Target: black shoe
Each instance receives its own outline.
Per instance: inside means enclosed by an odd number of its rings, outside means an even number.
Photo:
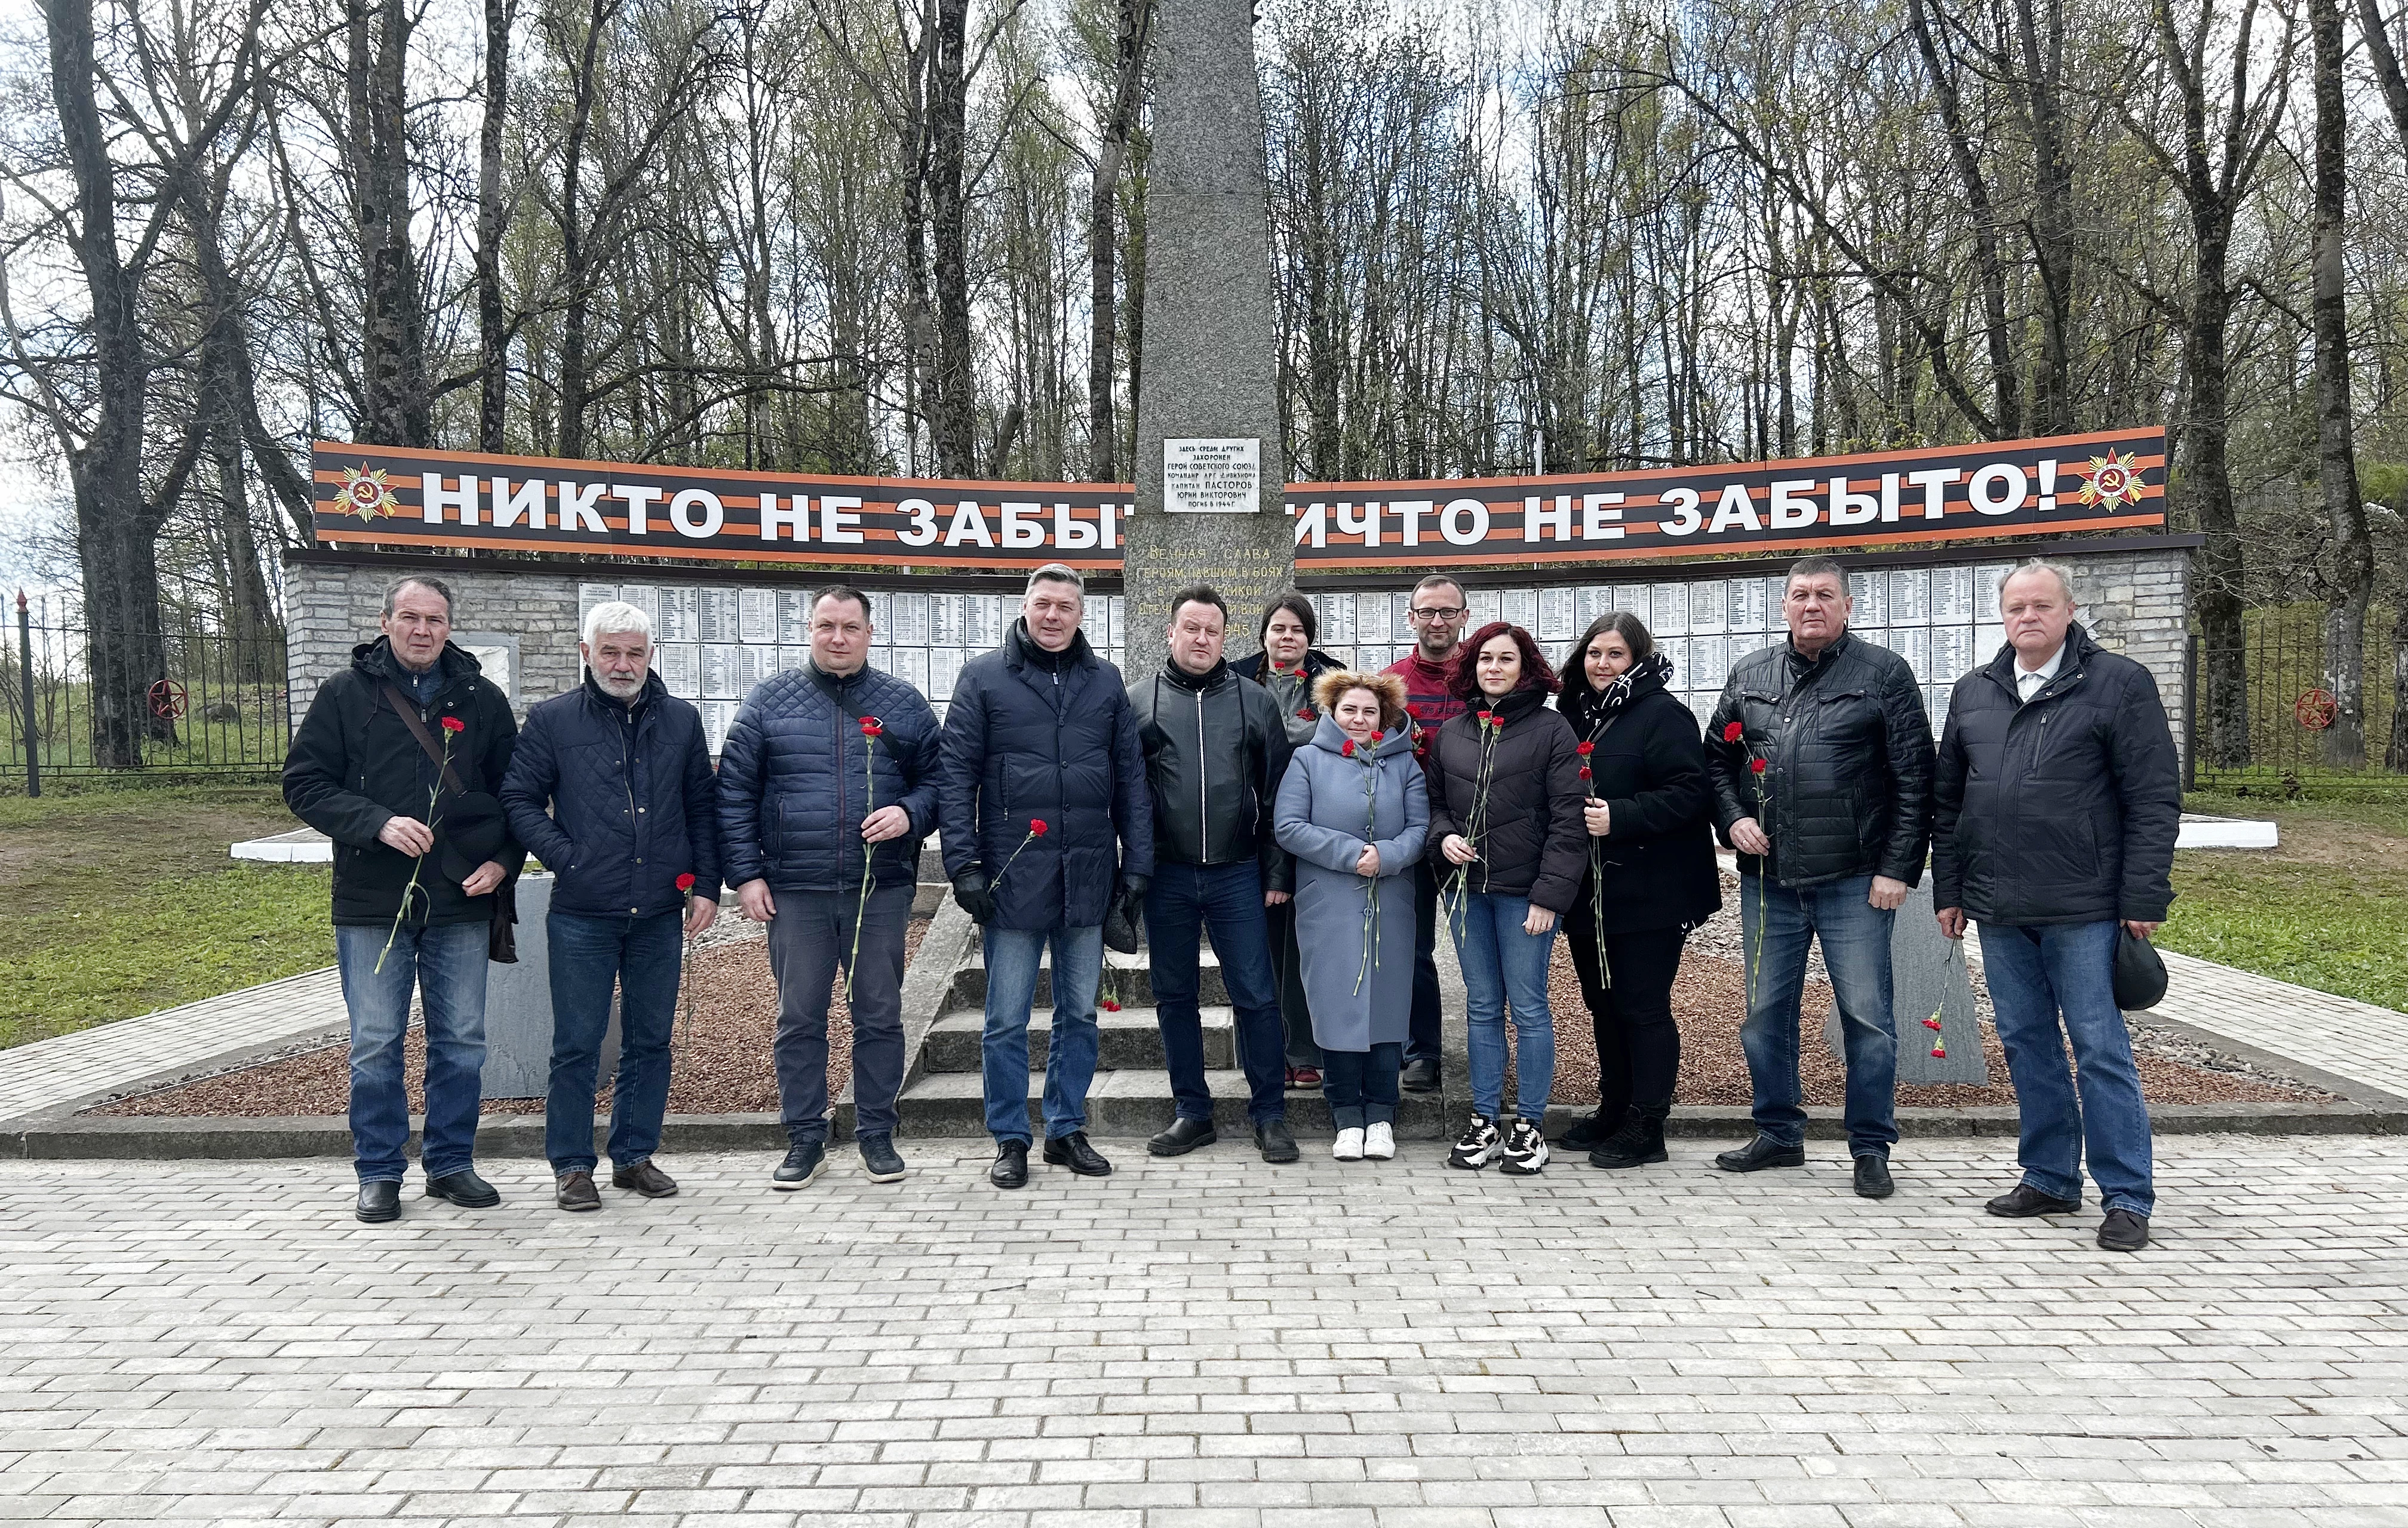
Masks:
[[[1283,1119],[1262,1121],[1254,1128],[1254,1140],[1265,1163],[1278,1164],[1291,1164],[1298,1161],[1300,1153],[1297,1141]]]
[[[1437,1060],[1422,1059],[1407,1063],[1402,1068],[1399,1084],[1405,1092],[1425,1092],[1436,1091],[1440,1088],[1440,1068]]]
[[[999,1189],[1015,1189],[1025,1187],[1028,1180],[1027,1142],[1009,1139],[998,1144],[996,1158],[990,1170],[990,1181]]]
[[[673,1196],[680,1192],[678,1183],[648,1158],[639,1162],[613,1168],[611,1181],[614,1188],[633,1191],[645,1197],[653,1198]]]
[[[1147,1144],[1150,1155],[1164,1157],[1179,1156],[1217,1142],[1217,1134],[1211,1119],[1179,1116],[1168,1128],[1153,1136]],[[1046,1161],[1055,1161],[1053,1143],[1048,1141]]]
[[[789,1192],[800,1190],[818,1178],[825,1168],[824,1144],[817,1140],[793,1144],[781,1164],[773,1171],[771,1188],[778,1191]]]
[[[2120,1251],[2137,1251],[2147,1244],[2149,1235],[2147,1217],[2125,1208],[2114,1208],[2107,1212],[2098,1232],[2097,1242],[2100,1249]]]
[[[2079,1199],[2065,1199],[2048,1194],[2028,1184],[2020,1183],[2007,1193],[1988,1200],[1985,1207],[1988,1214],[2007,1218],[2028,1218],[2078,1212],[2081,1207]]]
[[[1592,1166],[1608,1169],[1627,1169],[1669,1160],[1663,1134],[1663,1114],[1635,1107],[1626,1115],[1620,1128],[1597,1143],[1586,1158]]]
[[[1878,1154],[1867,1153],[1856,1155],[1854,1160],[1854,1191],[1859,1196],[1873,1199],[1888,1198],[1895,1191],[1895,1185],[1888,1168],[1886,1158]]]
[[[355,1218],[362,1222],[378,1223],[391,1221],[400,1218],[399,1196],[401,1185],[395,1180],[364,1182],[359,1185],[355,1207]]]
[[[1802,1144],[1783,1145],[1760,1134],[1744,1148],[1718,1154],[1714,1160],[1716,1166],[1725,1171],[1738,1173],[1753,1172],[1774,1167],[1802,1167],[1806,1159]]]
[[[557,1207],[565,1211],[578,1212],[597,1211],[603,1207],[591,1170],[572,1170],[557,1175],[555,1201]]]
[[[1596,1149],[1613,1136],[1618,1131],[1627,1127],[1630,1116],[1627,1110],[1620,1119],[1610,1117],[1606,1109],[1601,1107],[1592,1114],[1581,1117],[1561,1135],[1557,1143],[1567,1150],[1577,1151]]]
[[[1064,1165],[1079,1176],[1101,1177],[1111,1175],[1111,1164],[1092,1148],[1084,1132],[1081,1131],[1060,1137],[1048,1137],[1043,1148],[1043,1160],[1050,1164]]]
[[[883,1132],[857,1136],[857,1144],[867,1174],[871,1181],[882,1183],[899,1181],[907,1175],[907,1164],[893,1147],[891,1135]]]
[[[500,1204],[501,1197],[497,1191],[471,1169],[463,1169],[457,1172],[426,1179],[425,1195],[446,1200],[462,1207],[476,1208],[493,1207]]]

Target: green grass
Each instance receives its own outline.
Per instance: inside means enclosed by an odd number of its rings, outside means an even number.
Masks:
[[[2275,851],[2186,850],[2177,854],[2173,878],[2178,898],[2159,940],[2168,948],[2323,991],[2408,1012],[2408,800],[2362,798],[2280,805],[2217,794],[2193,794],[2185,804],[2192,811],[2274,820],[2279,824],[2283,846]]]
[[[89,787],[31,798],[0,797],[0,1049],[328,965],[334,957],[328,913],[329,866],[265,865],[230,860],[231,841],[294,828],[272,786],[202,785],[139,789]]]

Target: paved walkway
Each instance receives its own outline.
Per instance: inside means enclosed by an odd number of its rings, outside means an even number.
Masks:
[[[39,1112],[179,1068],[201,1066],[221,1055],[344,1026],[346,1021],[337,971],[329,967],[140,1017],[113,1022],[0,1051],[0,1121]]]
[[[778,1528],[849,1512],[848,1528],[1446,1528],[1494,1523],[1668,1525],[2328,1528],[2408,1522],[2408,1140],[2303,1138],[2166,1141],[2156,1247],[2135,1257],[2096,1250],[2090,1216],[2013,1223],[1979,1212],[2010,1175],[2002,1144],[1910,1142],[1893,1201],[1855,1200],[1838,1152],[1818,1148],[1810,1170],[1732,1178],[1701,1167],[1706,1146],[1680,1143],[1670,1165],[1627,1176],[1558,1165],[1535,1181],[1446,1171],[1432,1144],[1384,1168],[1314,1158],[1275,1172],[1229,1144],[1169,1164],[1125,1152],[1108,1181],[1044,1169],[1017,1195],[985,1188],[982,1158],[930,1159],[903,1185],[869,1186],[849,1160],[802,1195],[764,1192],[767,1160],[681,1159],[684,1196],[568,1218],[544,1206],[538,1166],[497,1164],[506,1206],[477,1214],[411,1197],[398,1225],[352,1223],[342,1164],[0,1164],[0,1515],[70,1525],[140,1519],[308,1524],[480,1521]]]
[[[2170,950],[2161,950],[2170,977],[2168,997],[2150,1014],[2195,1027],[2408,1098],[2408,1014],[2327,993]]]

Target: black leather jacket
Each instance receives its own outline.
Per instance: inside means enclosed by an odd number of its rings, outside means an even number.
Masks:
[[[1261,686],[1240,678],[1224,661],[1198,678],[1166,661],[1155,674],[1130,686],[1128,693],[1145,754],[1154,807],[1154,850],[1157,862],[1217,865],[1259,859],[1267,890],[1288,890],[1292,869],[1272,837],[1270,810],[1292,751],[1276,703]]]
[[[1717,832],[1727,844],[1731,824],[1753,816],[1773,842],[1770,872],[1780,884],[1794,888],[1865,875],[1887,876],[1913,887],[1920,880],[1930,839],[1934,745],[1920,690],[1904,658],[1844,633],[1812,660],[1799,655],[1787,641],[1747,656],[1735,666],[1707,730],[1706,750]],[[1739,741],[1727,740],[1726,730],[1736,720],[1744,729]],[[1740,856],[1743,873],[1760,869],[1754,856]],[[1760,757],[1768,765],[1760,775],[1751,765]]]

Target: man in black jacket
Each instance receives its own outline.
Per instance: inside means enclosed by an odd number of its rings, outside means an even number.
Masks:
[[[943,730],[939,793],[944,863],[961,907],[982,926],[986,991],[982,1063],[986,1121],[997,1150],[989,1178],[999,1189],[1025,1186],[1030,1138],[1028,1024],[1041,964],[1050,949],[1054,1007],[1043,1091],[1044,1160],[1082,1176],[1106,1176],[1112,1169],[1086,1136],[1086,1097],[1097,1059],[1096,997],[1103,960],[1102,928],[1111,903],[1140,904],[1154,869],[1153,815],[1143,752],[1121,674],[1095,653],[1081,632],[1084,580],[1066,564],[1048,564],[1031,573],[1016,621],[999,649],[966,663],[953,689]]]
[[[1742,1031],[1758,1135],[1747,1147],[1717,1156],[1717,1166],[1738,1172],[1803,1164],[1804,1112],[1799,1083],[1800,1001],[1810,944],[1818,936],[1842,1021],[1847,1076],[1845,1112],[1856,1193],[1877,1199],[1894,1192],[1886,1160],[1894,1141],[1896,1048],[1890,950],[1894,914],[1922,873],[1928,845],[1933,745],[1919,687],[1903,657],[1847,634],[1853,608],[1842,567],[1828,557],[1809,557],[1791,565],[1782,604],[1790,639],[1737,664],[1708,727],[1707,763],[1719,833],[1738,852],[1750,1010]]]
[[[559,1208],[598,1211],[593,1095],[616,985],[623,1025],[609,1138],[612,1185],[651,1198],[673,1195],[678,1185],[654,1164],[670,1082],[670,1049],[685,937],[711,926],[721,888],[713,775],[698,711],[650,672],[652,620],[638,607],[613,600],[588,611],[579,647],[587,671],[580,687],[532,707],[500,793],[512,830],[556,877],[545,924],[553,1026],[545,1136]]]
[[[1179,1156],[1217,1140],[1205,1069],[1198,1003],[1200,935],[1207,925],[1234,1010],[1237,1046],[1250,1089],[1249,1118],[1264,1160],[1280,1164],[1297,1160],[1298,1149],[1284,1121],[1284,1037],[1264,908],[1289,901],[1293,868],[1271,836],[1269,812],[1292,751],[1277,704],[1263,687],[1232,672],[1223,656],[1227,611],[1219,593],[1197,584],[1174,595],[1168,633],[1168,655],[1158,672],[1129,687],[1154,800],[1155,870],[1145,903],[1154,994],[1175,1099],[1175,1119],[1148,1143],[1154,1156]]]
[[[855,1144],[872,1182],[900,1181],[908,1168],[892,1144],[906,1060],[900,992],[922,843],[937,824],[938,721],[928,703],[909,682],[867,664],[873,632],[866,595],[839,584],[818,591],[811,607],[808,662],[757,684],[739,709],[722,749],[718,791],[726,874],[748,918],[769,924],[769,958],[780,993],[775,1055],[788,1152],[770,1177],[774,1191],[800,1191],[824,1169],[829,1110],[827,1022],[835,978],[844,972],[852,1025]]]
[[[1960,938],[1969,918],[1979,922],[1987,981],[2021,1115],[2022,1183],[1986,1207],[2008,1218],[2072,1213],[2079,1208],[2084,1146],[2106,1211],[2097,1240],[2106,1250],[2136,1250],[2146,1243],[2153,1204],[2151,1126],[2113,978],[2120,934],[2144,939],[2165,920],[2172,895],[2170,874],[2181,807],[2180,771],[2168,718],[2153,676],[2140,664],[2104,650],[2075,621],[2071,580],[2061,566],[2035,560],[2007,578],[1999,596],[2009,647],[1955,684],[1937,767],[1933,896],[1942,934]],[[2067,1072],[2069,1041],[2079,1083]]]
[[[335,841],[332,914],[351,1030],[350,1124],[354,1139],[358,1219],[374,1223],[397,1218],[409,1119],[403,1050],[414,987],[422,999],[427,1036],[423,1164],[428,1194],[471,1208],[498,1205],[499,1193],[473,1170],[483,1052],[487,953],[499,897],[503,919],[524,856],[494,797],[510,761],[517,728],[507,699],[468,653],[451,644],[452,593],[438,578],[410,575],[387,588],[378,640],[355,647],[351,666],[322,682],[292,742],[282,775],[284,799],[299,819]]]

